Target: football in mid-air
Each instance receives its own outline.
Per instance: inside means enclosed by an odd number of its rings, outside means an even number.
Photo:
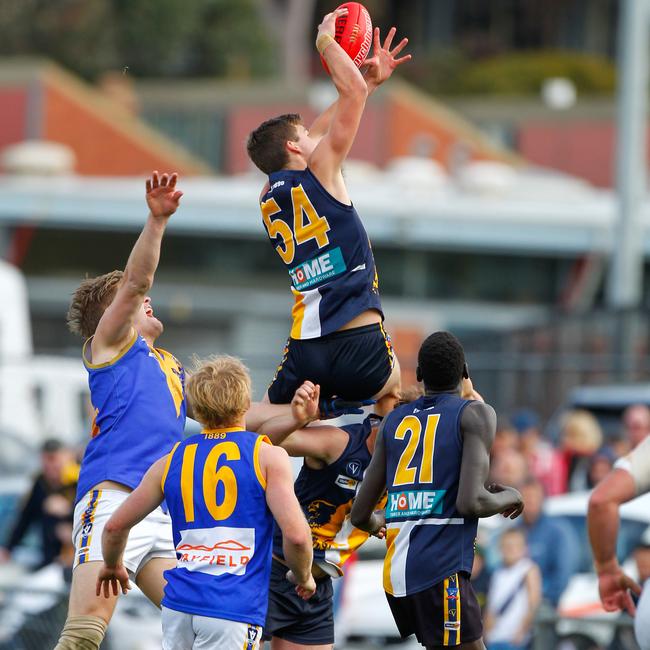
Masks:
[[[337,9],[348,8],[348,15],[340,16],[336,19],[335,34],[335,41],[343,48],[358,67],[362,65],[368,55],[372,42],[373,30],[370,14],[364,6],[358,2],[347,2],[340,5]],[[329,73],[328,67],[322,55],[321,60],[325,70]]]

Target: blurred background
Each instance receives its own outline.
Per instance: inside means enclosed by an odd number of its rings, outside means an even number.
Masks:
[[[416,353],[424,336],[437,329],[450,329],[463,340],[475,385],[501,416],[492,467],[496,480],[527,487],[532,505],[523,523],[525,551],[541,567],[544,585],[534,642],[537,648],[635,648],[627,618],[607,616],[600,610],[584,523],[588,492],[619,458],[650,433],[649,336],[646,311],[650,302],[646,123],[649,5],[643,0],[365,0],[375,25],[409,37],[413,60],[371,98],[346,170],[350,192],[372,240],[389,331],[402,364],[404,385],[413,384]],[[264,179],[248,162],[244,145],[247,134],[264,119],[283,112],[300,112],[307,123],[337,96],[314,49],[315,27],[336,2],[309,0],[0,0],[0,297],[0,544],[0,648],[46,648],[65,615],[64,595],[73,464],[90,430],[86,376],[79,358],[81,342],[67,331],[65,316],[71,294],[81,279],[122,267],[145,218],[144,177],[154,169],[179,172],[185,197],[169,228],[151,299],[166,328],[160,343],[186,363],[193,354],[228,353],[242,357],[252,371],[257,398],[262,396],[277,364],[289,330],[290,284],[262,228],[257,198]],[[398,638],[380,589],[381,547],[374,546],[351,567],[339,601],[339,641],[382,646]],[[112,628],[113,648],[159,648],[159,619],[133,594],[122,604]],[[639,500],[625,509],[619,556],[641,577],[650,577],[650,502]],[[499,541],[502,522],[483,525],[479,549],[486,600],[492,571],[506,570]],[[143,632],[133,639],[133,619]]]

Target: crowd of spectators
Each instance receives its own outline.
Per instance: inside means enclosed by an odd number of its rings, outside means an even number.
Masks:
[[[485,613],[486,633],[490,649],[517,650],[527,647],[531,621],[529,614],[541,606],[556,609],[572,576],[579,571],[590,570],[585,565],[585,542],[565,518],[548,516],[544,511],[544,503],[548,497],[593,489],[612,469],[617,459],[628,453],[650,434],[650,408],[644,405],[632,405],[623,412],[619,429],[604,434],[596,417],[586,410],[570,410],[561,419],[555,441],[545,435],[541,419],[534,411],[526,409],[515,412],[508,421],[500,423],[492,450],[491,482],[516,486],[522,493],[525,509],[521,517],[497,537],[480,540],[472,580]],[[634,554],[640,576],[650,575],[650,527]]]
[[[584,543],[565,519],[545,515],[544,502],[548,497],[591,489],[611,470],[616,460],[630,451],[650,434],[650,407],[635,404],[623,412],[620,430],[604,434],[595,416],[588,411],[576,410],[566,413],[560,422],[559,433],[554,441],[545,435],[540,417],[529,409],[517,411],[507,422],[501,422],[495,437],[491,461],[491,482],[516,486],[522,492],[525,508],[521,518],[491,539],[479,539],[472,581],[485,617],[485,633],[491,650],[522,650],[529,646],[535,614],[539,607],[556,608],[572,576],[583,568]],[[39,567],[55,562],[69,572],[72,564],[71,528],[78,467],[74,452],[57,440],[46,440],[41,448],[39,469],[20,507],[17,519],[0,547],[0,563],[8,561],[13,551],[24,539],[28,531],[36,529],[42,556]],[[641,578],[650,578],[650,527],[633,555]]]
[[[15,520],[4,540],[0,540],[0,563],[9,561],[14,550],[22,543],[30,532],[36,533],[37,547],[36,551],[40,556],[35,568],[39,568],[57,561],[68,574],[71,570],[74,554],[71,540],[74,503],[79,469],[74,452],[56,439],[48,439],[42,445],[40,451],[40,466],[33,479],[31,485],[20,506]]]

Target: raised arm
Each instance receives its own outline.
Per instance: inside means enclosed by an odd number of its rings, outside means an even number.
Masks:
[[[391,50],[392,43],[397,29],[393,26],[387,36],[382,47],[380,40],[380,29],[375,27],[373,42],[373,56],[366,60],[360,69],[366,83],[368,96],[372,93],[391,76],[395,68],[411,59],[411,55],[407,55],[398,59],[396,57],[408,43],[408,38],[403,38],[397,46]],[[338,99],[323,112],[319,115],[309,128],[310,135],[314,138],[320,138],[326,134],[330,127],[332,120],[338,108]]]
[[[169,219],[178,207],[182,192],[176,189],[177,174],[162,174],[159,179],[158,172],[153,172],[152,177],[146,181],[146,199],[150,212],[144,227],[132,250],[125,268],[123,277],[113,300],[103,313],[92,341],[93,363],[101,363],[112,359],[128,342],[133,335],[134,321],[138,312],[142,307],[144,298],[152,286],[154,275],[159,262],[162,238]]]
[[[348,153],[355,138],[368,94],[366,83],[361,73],[352,60],[339,44],[334,39],[336,17],[347,13],[347,8],[326,15],[318,29],[317,46],[328,65],[333,82],[337,90],[339,97],[332,114],[328,130],[316,146],[308,161],[309,166],[322,184],[334,197],[343,202],[350,203],[341,175],[341,165]]]
[[[360,489],[355,498],[351,512],[351,522],[354,526],[371,534],[382,537],[385,532],[385,518],[374,512],[377,504],[386,489],[386,461],[383,437],[383,431],[386,420],[384,420],[379,428],[372,460],[363,478]]]
[[[283,541],[283,553],[290,571],[287,577],[295,583],[297,594],[306,599],[312,596],[316,588],[311,572],[313,553],[311,532],[295,494],[293,486],[293,475],[287,454],[283,449],[265,444],[260,447],[260,464],[266,477],[266,501],[282,533]]]
[[[123,555],[130,529],[138,523],[159,506],[164,497],[161,484],[168,457],[168,454],[152,465],[143,478],[141,482],[109,519],[104,528],[102,536],[102,552],[104,560],[104,566],[98,575],[96,592],[99,597],[103,589],[104,596],[109,598],[109,588],[112,587],[113,594],[118,595],[118,581],[124,594],[130,589],[128,574],[122,562]]]
[[[293,432],[304,427],[311,422],[319,418],[319,407],[320,387],[306,380],[296,391],[290,405],[278,405],[263,403],[255,405],[255,412],[250,417],[251,409],[247,412],[246,417],[247,429],[249,425],[249,420],[256,420],[251,423],[257,425],[257,429],[250,429],[268,437],[274,445],[279,445]]]
[[[475,402],[468,405],[463,412],[461,422],[461,430],[463,437],[463,447],[459,487],[456,505],[457,510],[465,516],[486,517],[501,513],[507,517],[516,518],[523,511],[523,501],[519,491],[511,487],[496,485],[486,486],[490,467],[490,452],[496,429],[496,415],[491,406],[481,402]]]

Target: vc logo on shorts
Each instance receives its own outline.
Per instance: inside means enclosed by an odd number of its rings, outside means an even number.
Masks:
[[[254,626],[249,625],[247,629],[247,637],[246,641],[245,650],[254,650],[257,639],[258,633],[258,628]]]
[[[458,600],[458,588],[454,587],[448,587],[446,590],[447,600]]]

